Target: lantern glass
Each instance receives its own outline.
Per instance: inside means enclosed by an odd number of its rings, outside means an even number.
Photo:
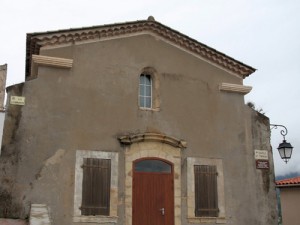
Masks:
[[[286,140],[282,140],[284,141],[279,145],[278,150],[281,158],[287,163],[291,157],[293,148],[290,143],[287,143]]]

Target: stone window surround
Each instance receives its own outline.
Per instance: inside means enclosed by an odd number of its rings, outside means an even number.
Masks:
[[[152,93],[152,99],[151,108],[140,107],[139,100],[139,87],[138,90],[138,105],[140,110],[151,111],[160,111],[160,101],[159,94],[160,96],[159,89],[159,79],[157,71],[154,68],[150,67],[144,67],[138,75],[138,84],[140,84],[139,79],[140,81],[140,75],[142,74],[146,74],[151,76],[152,86],[152,90],[151,95]]]
[[[117,223],[117,214],[118,192],[118,153],[114,152],[95,151],[87,150],[77,150],[76,153],[75,176],[75,181],[74,204],[74,211],[73,222],[100,223],[110,223],[114,224]],[[82,189],[83,171],[81,167],[83,164],[83,158],[92,158],[111,159],[111,177],[110,200],[110,215],[108,216],[96,215],[98,216],[85,216],[81,215],[81,210],[79,209],[81,205],[82,201]]]
[[[226,223],[225,208],[224,184],[224,178],[222,160],[223,159],[207,158],[187,157],[187,192],[188,222],[191,223]],[[195,182],[194,169],[194,165],[216,165],[218,174],[217,179],[218,204],[219,210],[219,217],[195,217]]]

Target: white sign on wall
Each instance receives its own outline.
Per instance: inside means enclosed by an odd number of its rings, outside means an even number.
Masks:
[[[268,160],[268,151],[266,150],[255,150],[255,159],[258,160]]]
[[[11,96],[10,99],[10,104],[15,105],[25,105],[25,97],[19,96]]]

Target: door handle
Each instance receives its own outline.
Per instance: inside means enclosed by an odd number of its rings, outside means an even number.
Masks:
[[[158,209],[160,210],[162,215],[164,216],[165,214],[165,208],[160,208],[162,209]]]

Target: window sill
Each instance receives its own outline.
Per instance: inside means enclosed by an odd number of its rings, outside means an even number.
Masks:
[[[222,224],[226,224],[226,218],[224,217],[192,217],[188,218],[188,220],[189,223],[194,223],[198,224],[203,223],[211,223]]]
[[[140,110],[145,111],[152,111],[156,112],[160,111],[160,108],[149,108],[139,107]]]
[[[77,222],[90,223],[109,223],[116,224],[117,222],[118,217],[110,216],[74,216],[73,218],[73,222]]]

